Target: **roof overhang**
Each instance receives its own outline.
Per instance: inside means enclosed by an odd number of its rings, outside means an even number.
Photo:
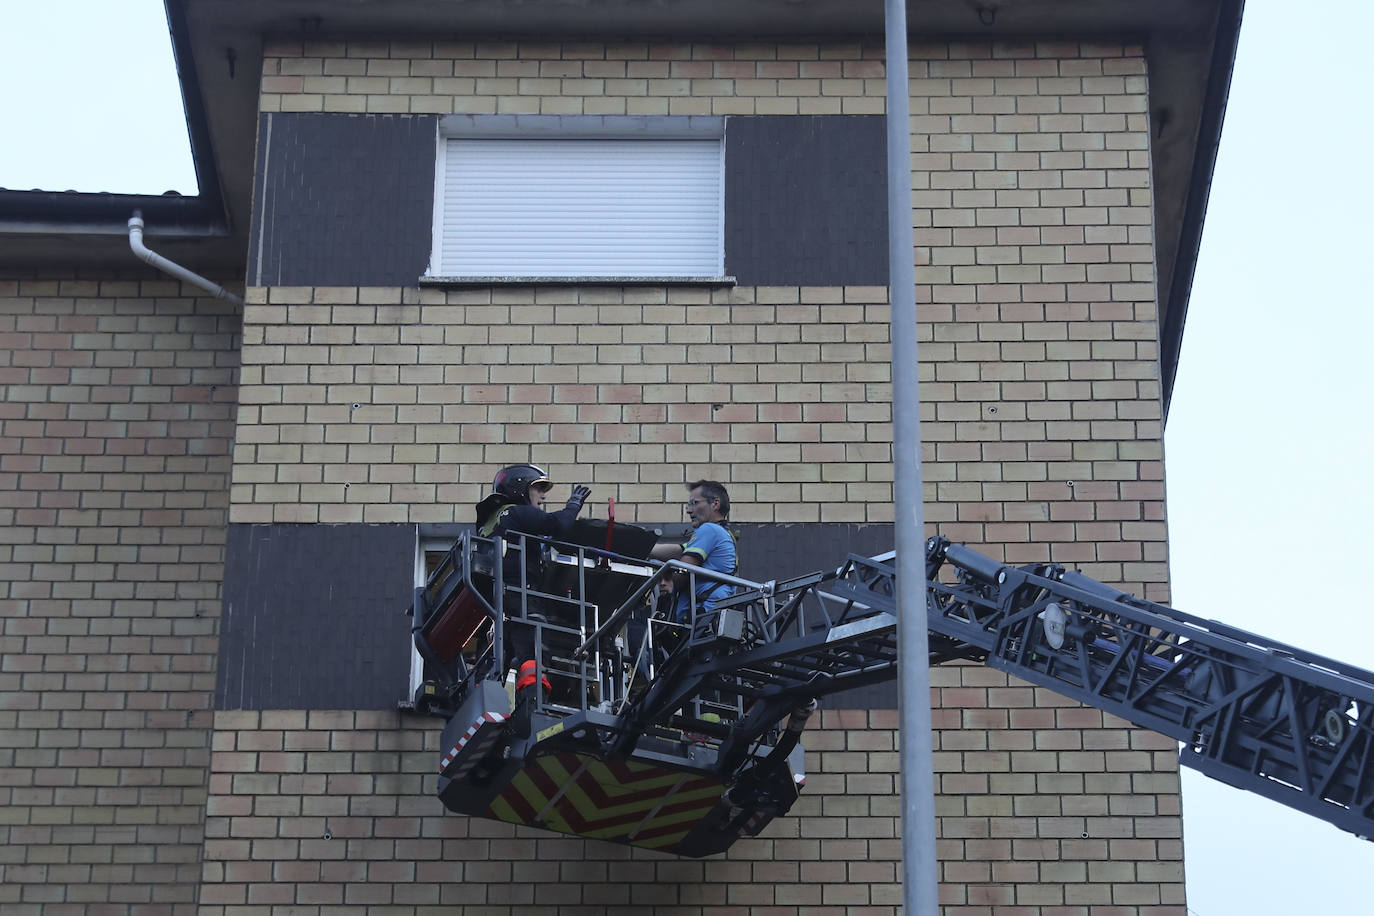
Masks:
[[[385,0],[165,0],[188,117],[200,197],[176,198],[34,192],[0,192],[0,263],[106,265],[128,258],[125,226],[133,209],[143,209],[149,238],[170,256],[206,272],[242,272],[246,257],[258,95],[264,39],[272,37],[397,37],[551,36],[691,39],[858,37],[881,41],[884,27],[883,0]],[[908,0],[908,23],[913,39],[1019,40],[1073,37],[1139,40],[1149,60],[1156,249],[1165,401],[1171,389],[1237,42],[1243,0]]]

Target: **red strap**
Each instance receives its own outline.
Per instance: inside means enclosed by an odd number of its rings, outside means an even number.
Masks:
[[[608,516],[607,535],[605,549],[607,552],[611,551],[612,545],[612,538],[615,521],[615,500],[611,496],[608,500]]]

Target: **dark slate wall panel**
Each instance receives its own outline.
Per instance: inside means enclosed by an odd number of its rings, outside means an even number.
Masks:
[[[414,527],[409,525],[234,525],[228,528],[216,700],[217,709],[392,709],[406,696],[410,662],[409,640],[410,618],[403,613],[412,600],[414,560]]]
[[[248,281],[250,285],[413,286],[426,268],[430,255],[437,125],[434,116],[267,113],[260,116],[253,226],[250,242]]]
[[[742,524],[729,526],[736,532],[740,557],[740,576],[757,581],[782,579],[840,566],[852,554],[873,556],[893,550],[895,535],[891,524],[854,524],[826,523],[784,525]],[[848,691],[823,699],[824,707],[834,709],[892,709],[897,707],[897,689],[893,682]]]
[[[740,576],[758,581],[786,578],[840,566],[851,553],[872,556],[893,550],[895,536],[892,524],[857,524],[835,523],[809,524],[731,524],[730,529],[736,533],[740,556]]]
[[[887,285],[887,216],[885,120],[882,116],[762,116],[729,118],[726,130],[726,271],[744,285]]]
[[[428,264],[431,243],[437,122],[435,116],[266,113],[260,116],[255,193],[248,276],[250,285],[414,286]],[[729,118],[726,131],[726,270],[745,285],[886,285],[885,120],[880,116],[769,116]]]
[[[393,709],[406,695],[410,663],[409,618],[403,613],[413,597],[414,529],[408,525],[259,525],[231,524],[227,543],[216,701],[217,709]],[[742,576],[757,580],[780,579],[839,566],[849,554],[874,555],[893,549],[892,525],[770,525],[731,525],[738,535]],[[895,682],[827,697],[827,708],[896,708]]]

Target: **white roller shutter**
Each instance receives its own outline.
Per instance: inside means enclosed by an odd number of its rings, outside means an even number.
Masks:
[[[444,143],[434,275],[457,277],[717,277],[723,272],[723,143],[718,139],[448,139]]]

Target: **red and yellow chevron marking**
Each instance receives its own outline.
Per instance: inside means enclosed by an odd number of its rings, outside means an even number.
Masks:
[[[665,851],[676,845],[715,807],[726,787],[718,780],[636,761],[610,762],[584,754],[566,753],[531,759],[489,806],[488,816],[512,823],[529,824],[541,816],[544,828],[575,835],[612,840]]]

